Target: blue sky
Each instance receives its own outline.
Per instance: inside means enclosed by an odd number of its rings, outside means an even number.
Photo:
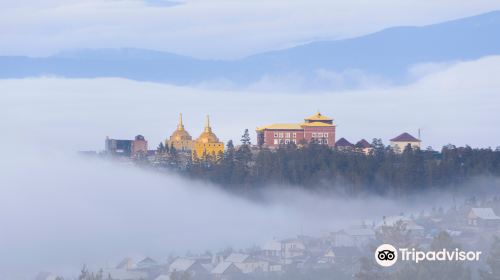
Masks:
[[[146,0],[89,0],[85,1],[65,0],[19,0],[19,1],[0,1],[0,55],[20,55],[43,56],[70,49],[132,47],[162,50],[205,58],[235,58],[272,49],[279,49],[314,40],[345,38],[373,32],[388,27],[402,25],[424,25],[473,15],[500,9],[500,1],[492,0],[478,1],[452,0],[430,1],[415,0],[409,1],[393,0],[371,1],[367,0],[337,1],[322,0],[294,1],[280,0],[272,1],[196,0],[178,1]]]

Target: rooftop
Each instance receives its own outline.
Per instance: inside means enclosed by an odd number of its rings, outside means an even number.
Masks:
[[[354,147],[354,145],[344,138],[340,138],[336,143],[335,145],[338,147]]]
[[[372,147],[370,143],[364,139],[361,140],[356,143],[356,147],[363,148],[370,148]]]
[[[295,124],[275,124],[267,125],[259,127],[255,130],[260,131],[267,129],[274,129],[293,130],[300,130],[302,129],[301,124],[293,123]]]
[[[500,220],[500,216],[499,218],[494,212],[492,208],[472,208],[471,210],[471,214],[474,218],[475,217],[485,220]]]
[[[392,139],[390,139],[390,141],[397,142],[420,142],[422,141],[418,139],[409,134],[410,133],[405,132]]]
[[[249,257],[250,256],[246,254],[236,253],[231,253],[225,260],[226,262],[241,263],[246,261]]]
[[[333,121],[333,119],[325,116],[323,115],[319,112],[317,112],[317,113],[305,119],[305,120],[312,121]]]

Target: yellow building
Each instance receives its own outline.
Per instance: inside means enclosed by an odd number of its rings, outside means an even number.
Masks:
[[[212,159],[216,159],[220,154],[224,152],[224,143],[219,141],[218,137],[212,132],[210,125],[209,117],[207,114],[206,122],[204,130],[195,142],[194,145],[193,153],[192,155],[193,159],[206,159],[208,155]]]
[[[166,146],[171,147],[173,146],[176,150],[185,151],[192,151],[194,144],[194,140],[193,142],[192,138],[189,133],[185,130],[182,119],[182,114],[180,114],[179,118],[179,122],[177,128],[172,134],[169,139],[166,140],[165,143]]]

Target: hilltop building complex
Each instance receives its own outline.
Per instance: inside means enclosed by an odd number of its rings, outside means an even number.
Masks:
[[[132,140],[123,140],[106,138],[105,147],[106,154],[134,158],[140,158],[147,157],[153,160],[166,160],[170,157],[177,157],[176,150],[180,155],[181,162],[186,163],[190,160],[218,160],[224,152],[224,144],[211,129],[209,116],[207,114],[204,130],[195,141],[185,128],[183,122],[182,114],[180,114],[177,127],[167,139],[155,150],[148,150],[148,143],[143,135],[138,135]],[[295,144],[301,147],[310,143],[324,145],[342,152],[352,152],[363,153],[367,155],[371,154],[374,148],[368,141],[362,139],[354,144],[345,138],[341,138],[336,141],[336,125],[331,118],[318,113],[304,119],[302,123],[271,124],[256,128],[257,138],[257,145],[251,148],[255,151],[264,148],[274,149],[287,144]],[[390,140],[392,149],[397,153],[402,153],[409,144],[413,149],[420,148],[421,140],[405,132]]]

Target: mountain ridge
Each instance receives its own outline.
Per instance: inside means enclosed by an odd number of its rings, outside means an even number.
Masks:
[[[119,77],[135,80],[169,83],[179,85],[190,85],[219,80],[229,81],[233,84],[243,86],[257,82],[266,77],[284,77],[288,75],[300,76],[304,80],[307,87],[335,87],[332,81],[324,80],[318,75],[318,71],[339,74],[351,71],[357,71],[363,75],[377,76],[398,83],[406,82],[409,67],[421,63],[479,59],[484,56],[500,54],[500,11],[493,11],[484,14],[425,26],[398,26],[357,37],[340,40],[315,41],[289,48],[261,53],[234,60],[200,59],[168,52],[135,48],[103,49],[85,49],[62,52],[52,56],[46,57],[0,56],[0,78],[20,78],[51,75],[74,78]],[[356,87],[356,79],[344,83],[348,87]]]

